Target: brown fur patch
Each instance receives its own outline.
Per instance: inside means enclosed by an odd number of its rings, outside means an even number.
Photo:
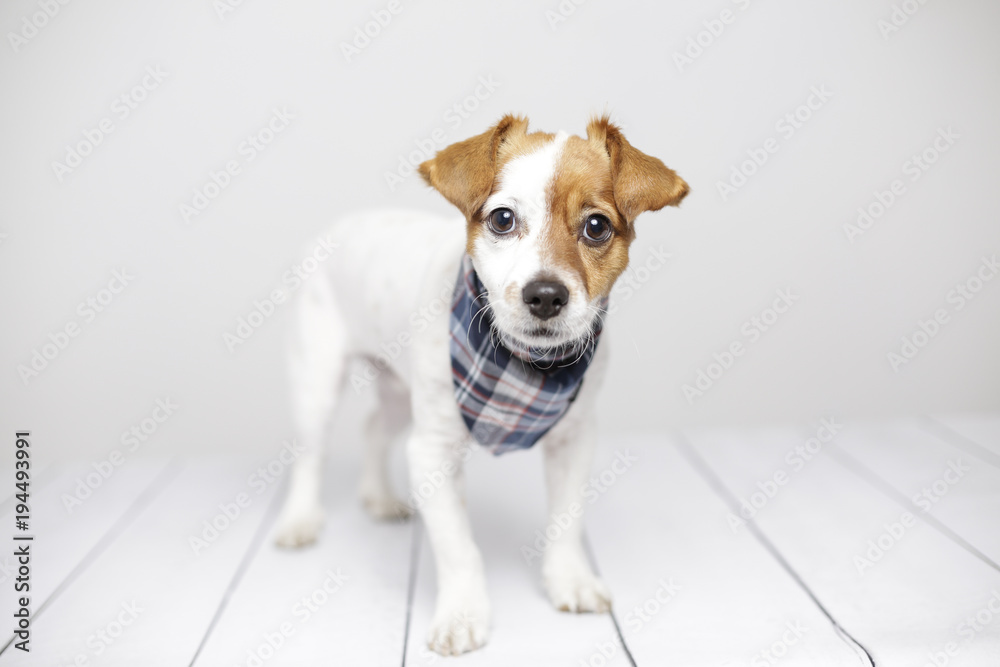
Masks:
[[[549,224],[542,237],[543,249],[547,261],[579,275],[585,286],[589,298],[606,295],[628,263],[628,248],[634,236],[632,227],[616,208],[609,158],[602,145],[573,136],[567,139],[553,180],[547,191],[547,205],[550,217]],[[587,216],[600,212],[611,221],[614,231],[610,240],[602,244],[590,244],[582,238],[582,228]]]
[[[497,159],[497,175],[501,171],[504,165],[511,160],[531,154],[554,139],[555,134],[539,131],[529,133],[511,133],[499,148]],[[523,128],[527,129],[527,123]]]
[[[678,205],[689,192],[689,185],[661,161],[634,148],[625,138],[618,127],[610,122],[606,115],[591,120],[587,128],[588,139],[605,146],[611,162],[611,175],[614,185],[614,194],[617,207],[628,221],[632,222],[641,212],[658,210],[668,205]]]
[[[509,283],[504,290],[504,299],[510,303],[518,303],[521,299],[521,286],[513,283]]]
[[[476,238],[482,231],[481,208],[497,186],[498,176],[507,162],[518,157],[530,154],[554,138],[554,134],[541,132],[527,133],[528,122],[526,118],[507,114],[493,127],[481,134],[451,145],[438,152],[435,157],[421,164],[417,170],[427,183],[436,189],[450,202],[460,209],[467,218],[467,251],[471,254]]]
[[[499,186],[499,177],[506,164],[517,158],[531,154],[554,139],[555,134],[538,131],[530,133],[522,131],[509,133],[499,147],[495,161],[495,177],[490,190],[480,203],[480,207]],[[484,232],[483,219],[484,211],[476,210],[472,216],[467,218],[467,235],[466,252],[472,255],[476,239]],[[522,129],[527,130],[527,122]]]
[[[606,115],[589,121],[586,139],[574,136],[568,138],[552,181],[547,188],[545,205],[549,213],[549,225],[542,238],[546,260],[580,275],[590,298],[607,295],[628,263],[628,248],[634,238],[633,220],[642,212],[680,203],[689,191],[687,183],[661,161],[634,148]],[[449,146],[419,166],[419,172],[426,182],[462,211],[467,221],[467,252],[472,253],[477,239],[483,230],[482,207],[498,185],[499,175],[509,161],[532,153],[555,138],[551,133],[527,132],[528,122],[526,118],[508,114],[486,132]],[[582,228],[587,216],[599,212],[611,221],[615,233],[603,244],[590,244],[582,238]]]
[[[633,222],[640,213],[680,203],[689,191],[687,183],[659,160],[643,153],[629,144],[616,126],[605,116],[591,121],[587,129],[587,139],[568,137],[554,178],[547,191],[550,224],[543,238],[548,260],[580,276],[591,299],[609,294],[615,282],[628,265],[628,249],[635,236]],[[612,237],[603,244],[587,243],[581,234],[587,216],[600,212],[611,221],[614,231]]]

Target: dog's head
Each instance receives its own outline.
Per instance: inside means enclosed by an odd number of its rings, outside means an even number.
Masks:
[[[640,213],[679,203],[688,192],[688,185],[661,161],[635,149],[605,116],[589,122],[586,139],[561,133],[527,132],[528,120],[508,114],[488,131],[445,148],[418,168],[424,179],[464,213],[467,220],[467,250],[488,293],[494,321],[501,334],[526,347],[545,348],[571,344],[588,336],[602,301],[628,264],[628,249],[634,237],[634,220]]]

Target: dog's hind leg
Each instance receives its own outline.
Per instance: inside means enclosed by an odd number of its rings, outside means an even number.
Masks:
[[[278,522],[276,543],[285,547],[300,547],[315,541],[323,522],[320,488],[324,449],[330,418],[343,386],[343,378],[348,360],[347,330],[336,304],[332,289],[324,275],[316,275],[304,285],[297,304],[297,316],[290,361],[293,420],[303,451],[293,464],[288,491]]]
[[[359,494],[366,509],[373,518],[380,520],[398,520],[407,518],[413,511],[393,493],[388,471],[390,445],[409,423],[411,411],[409,391],[396,376],[387,368],[377,380],[379,406],[369,418],[366,427],[366,438]]]

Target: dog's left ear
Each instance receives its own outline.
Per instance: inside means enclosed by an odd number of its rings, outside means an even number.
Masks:
[[[481,134],[451,145],[438,152],[435,157],[420,164],[418,171],[427,183],[441,193],[446,199],[457,207],[471,220],[488,198],[493,186],[496,175],[496,160],[498,149],[505,139],[514,134],[526,135],[528,124],[527,118],[507,114],[493,127]]]
[[[643,211],[656,211],[668,205],[678,205],[689,192],[689,185],[661,161],[634,148],[625,138],[618,127],[610,122],[607,115],[590,121],[587,127],[588,141],[600,144],[610,157],[614,199],[617,207],[630,224]]]

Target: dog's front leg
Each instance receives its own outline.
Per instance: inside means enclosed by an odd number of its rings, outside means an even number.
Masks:
[[[543,440],[550,520],[559,528],[558,535],[544,552],[542,569],[544,585],[552,603],[557,609],[574,612],[604,612],[609,610],[611,605],[610,591],[601,579],[595,575],[583,547],[582,539],[584,498],[582,492],[589,476],[596,444],[595,425],[586,421],[574,428],[556,429]]]
[[[462,492],[462,464],[469,445],[465,442],[448,442],[447,438],[414,434],[409,438],[408,447],[412,493],[426,527],[436,561],[438,592],[435,610],[428,636],[428,646],[437,652],[446,655],[456,655],[480,647],[488,640],[490,609],[481,555],[474,542]]]

